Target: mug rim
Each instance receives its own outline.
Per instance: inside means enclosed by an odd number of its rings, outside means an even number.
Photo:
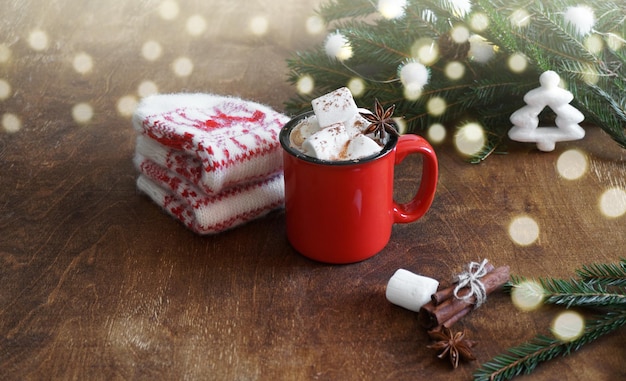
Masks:
[[[309,156],[295,149],[290,146],[290,136],[291,130],[297,126],[301,120],[314,115],[314,111],[308,111],[291,118],[281,129],[279,133],[279,140],[284,151],[295,157],[304,161],[316,164],[330,166],[341,166],[362,164],[373,161],[388,154],[394,149],[397,144],[399,137],[391,134],[387,142],[383,147],[380,152],[357,159],[349,160],[340,160],[336,161],[324,160]],[[397,131],[397,124],[393,123]]]

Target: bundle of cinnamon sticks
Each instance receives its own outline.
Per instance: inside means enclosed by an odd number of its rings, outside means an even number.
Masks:
[[[476,296],[473,295],[465,300],[462,298],[470,293],[469,288],[464,288],[458,291],[458,298],[454,296],[454,290],[457,285],[453,285],[440,290],[433,294],[430,302],[421,307],[418,315],[418,319],[421,325],[427,329],[437,329],[443,326],[449,328],[455,323],[472,310],[476,301]],[[484,286],[487,295],[498,289],[508,281],[510,277],[510,270],[509,266],[504,266],[496,268],[488,262],[485,266],[486,274],[480,280]]]

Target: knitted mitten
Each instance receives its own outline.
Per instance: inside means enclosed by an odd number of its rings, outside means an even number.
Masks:
[[[186,177],[200,187],[206,194],[215,194],[228,187],[258,180],[274,174],[282,169],[282,156],[278,136],[280,129],[290,118],[260,104],[238,98],[199,93],[197,94],[168,94],[151,96],[142,100],[133,116],[133,126],[141,134],[160,144],[160,146],[144,147],[143,153],[160,164]],[[165,147],[167,151],[159,150],[158,147]],[[138,140],[138,144],[142,144],[146,141]]]
[[[140,172],[137,182],[137,187],[172,216],[179,220],[190,229],[199,234],[211,234],[221,232],[262,216],[274,209],[282,206],[284,201],[284,191],[283,176],[280,172],[262,181],[244,184],[226,189],[215,195],[207,195],[196,186],[167,169],[153,162],[139,154],[135,155],[135,164]]]
[[[140,174],[137,180],[137,187],[171,215],[199,234],[215,233],[237,226],[283,205],[284,189],[282,170],[282,154],[278,137],[279,131],[289,118],[261,104],[232,97],[226,97],[209,94],[169,94],[153,96],[143,99],[133,116],[133,126],[138,133],[136,145],[135,164]]]

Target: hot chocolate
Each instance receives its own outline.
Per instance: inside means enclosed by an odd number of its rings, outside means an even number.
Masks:
[[[366,131],[370,124],[360,113],[371,113],[367,110],[358,108],[349,89],[344,87],[314,99],[311,103],[315,114],[303,120],[292,131],[290,137],[290,146],[308,156],[327,161],[353,161],[380,152],[386,142],[387,138],[378,138],[372,133],[367,134]]]

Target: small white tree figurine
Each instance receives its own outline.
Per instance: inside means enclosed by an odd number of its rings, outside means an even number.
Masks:
[[[539,150],[544,151],[550,151],[554,150],[556,142],[582,139],[585,135],[584,129],[578,124],[584,120],[584,115],[577,109],[569,104],[573,99],[573,94],[559,86],[560,78],[554,71],[547,71],[540,75],[540,87],[528,92],[523,98],[527,105],[517,110],[509,117],[514,126],[509,130],[508,135],[512,140],[523,142],[536,142]],[[538,127],[539,123],[538,115],[546,107],[550,107],[557,116],[555,120],[556,127]]]

